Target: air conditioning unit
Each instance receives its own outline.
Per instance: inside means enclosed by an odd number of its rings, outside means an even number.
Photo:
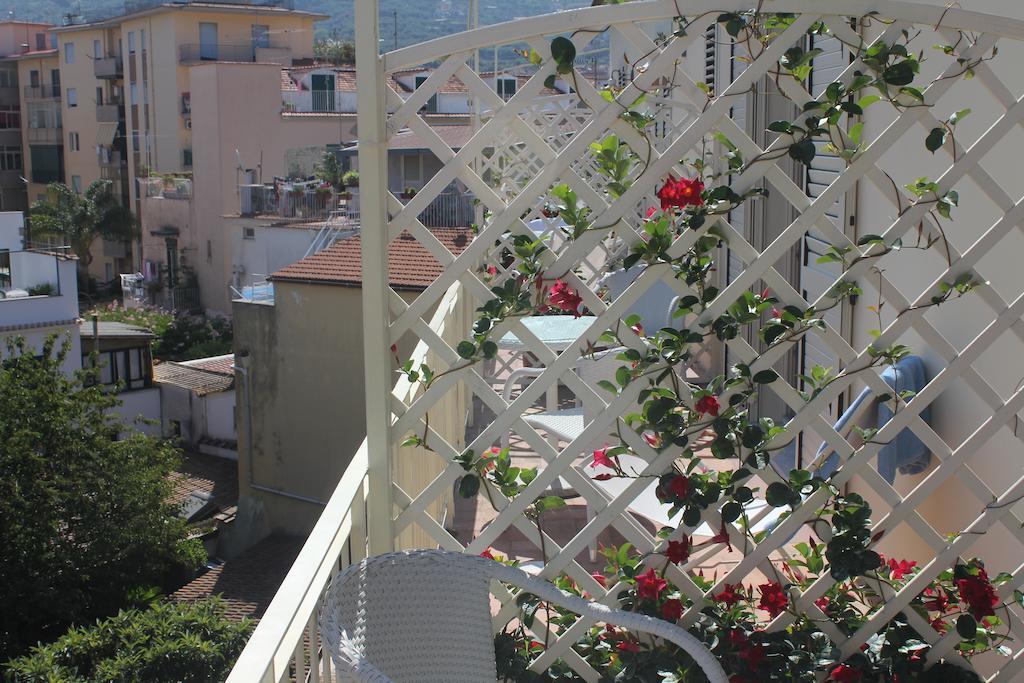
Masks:
[[[192,121],[190,117],[184,120],[184,125],[187,130],[191,130],[192,128]]]

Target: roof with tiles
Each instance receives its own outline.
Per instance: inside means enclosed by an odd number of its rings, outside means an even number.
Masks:
[[[170,599],[179,602],[194,602],[217,594],[223,599],[228,617],[235,620],[246,618],[259,619],[265,612],[302,547],[303,539],[281,534],[272,534],[236,557],[206,572],[170,595]]]
[[[154,380],[159,383],[171,385],[187,389],[193,392],[198,396],[203,396],[214,393],[232,390],[234,385],[234,374],[227,374],[171,361],[166,361],[153,366]]]
[[[184,361],[180,364],[208,371],[228,375],[234,375],[234,354],[226,354],[224,355],[198,359],[188,361]]]
[[[337,242],[330,247],[279,270],[269,278],[273,281],[309,282],[356,287],[361,286],[361,243],[359,234]],[[389,280],[392,288],[418,291],[425,289],[443,272],[443,267],[418,240],[404,230],[388,247],[389,269]],[[429,230],[454,256],[460,254],[473,239],[472,228],[433,228]]]
[[[212,500],[222,511],[237,507],[239,494],[238,483],[238,462],[217,456],[197,453],[186,453],[183,457],[180,465],[169,477],[172,484],[172,491],[168,501],[172,504],[178,505],[184,502],[192,493],[199,492],[209,495]]]

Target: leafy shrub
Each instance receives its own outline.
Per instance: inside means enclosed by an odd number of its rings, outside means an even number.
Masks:
[[[50,296],[56,293],[56,289],[52,283],[43,283],[41,284],[35,285],[28,288],[27,291],[30,296]]]
[[[126,309],[114,303],[91,311],[86,317],[97,314],[100,320],[128,323],[149,329],[158,337],[153,343],[153,354],[157,359],[180,361],[231,353],[233,335],[231,321],[226,318],[207,318],[201,315],[177,314],[171,311],[152,307]]]
[[[252,631],[252,621],[233,622],[226,617],[223,601],[213,598],[191,604],[159,603],[142,610],[123,610],[116,615],[86,627],[73,628],[55,642],[33,648],[31,653],[7,663],[7,676],[14,681],[29,683],[76,683],[80,681],[146,681],[150,683],[205,682],[223,681]]]
[[[342,182],[345,187],[357,187],[359,184],[359,173],[355,170],[349,170],[342,175]]]

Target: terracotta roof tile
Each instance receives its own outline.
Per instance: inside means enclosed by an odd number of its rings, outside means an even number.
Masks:
[[[204,396],[211,393],[231,390],[235,384],[233,375],[210,371],[176,362],[166,361],[154,365],[154,378],[156,382],[180,387],[191,390],[198,396]]]
[[[198,359],[182,362],[183,365],[226,375],[234,375],[234,353],[224,355]]]
[[[307,257],[274,273],[269,279],[281,281],[311,281],[350,286],[361,286],[361,243],[359,234],[339,241],[322,251]],[[421,290],[426,288],[443,272],[443,268],[424,246],[407,231],[403,231],[388,247],[390,285],[397,289]],[[453,255],[457,255],[465,249],[474,237],[471,228],[434,228],[430,230]]]
[[[170,599],[180,602],[192,602],[219,594],[225,602],[229,618],[239,620],[246,617],[258,619],[263,615],[288,572],[303,543],[301,538],[275,534],[264,539],[233,559],[206,572],[170,595]]]
[[[238,462],[217,456],[195,453],[185,453],[180,466],[170,476],[173,488],[169,501],[173,504],[181,504],[195,491],[210,495],[213,502],[223,510],[237,506],[239,494],[238,483]]]

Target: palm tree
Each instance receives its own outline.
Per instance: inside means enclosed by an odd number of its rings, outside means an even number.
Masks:
[[[52,183],[47,186],[47,197],[32,204],[29,213],[29,227],[33,234],[61,238],[78,258],[80,275],[86,273],[93,259],[91,248],[96,239],[101,237],[108,240],[127,242],[138,235],[138,227],[135,217],[127,207],[121,205],[114,193],[112,181],[105,179],[93,181],[83,195],[79,195],[63,183]]]

